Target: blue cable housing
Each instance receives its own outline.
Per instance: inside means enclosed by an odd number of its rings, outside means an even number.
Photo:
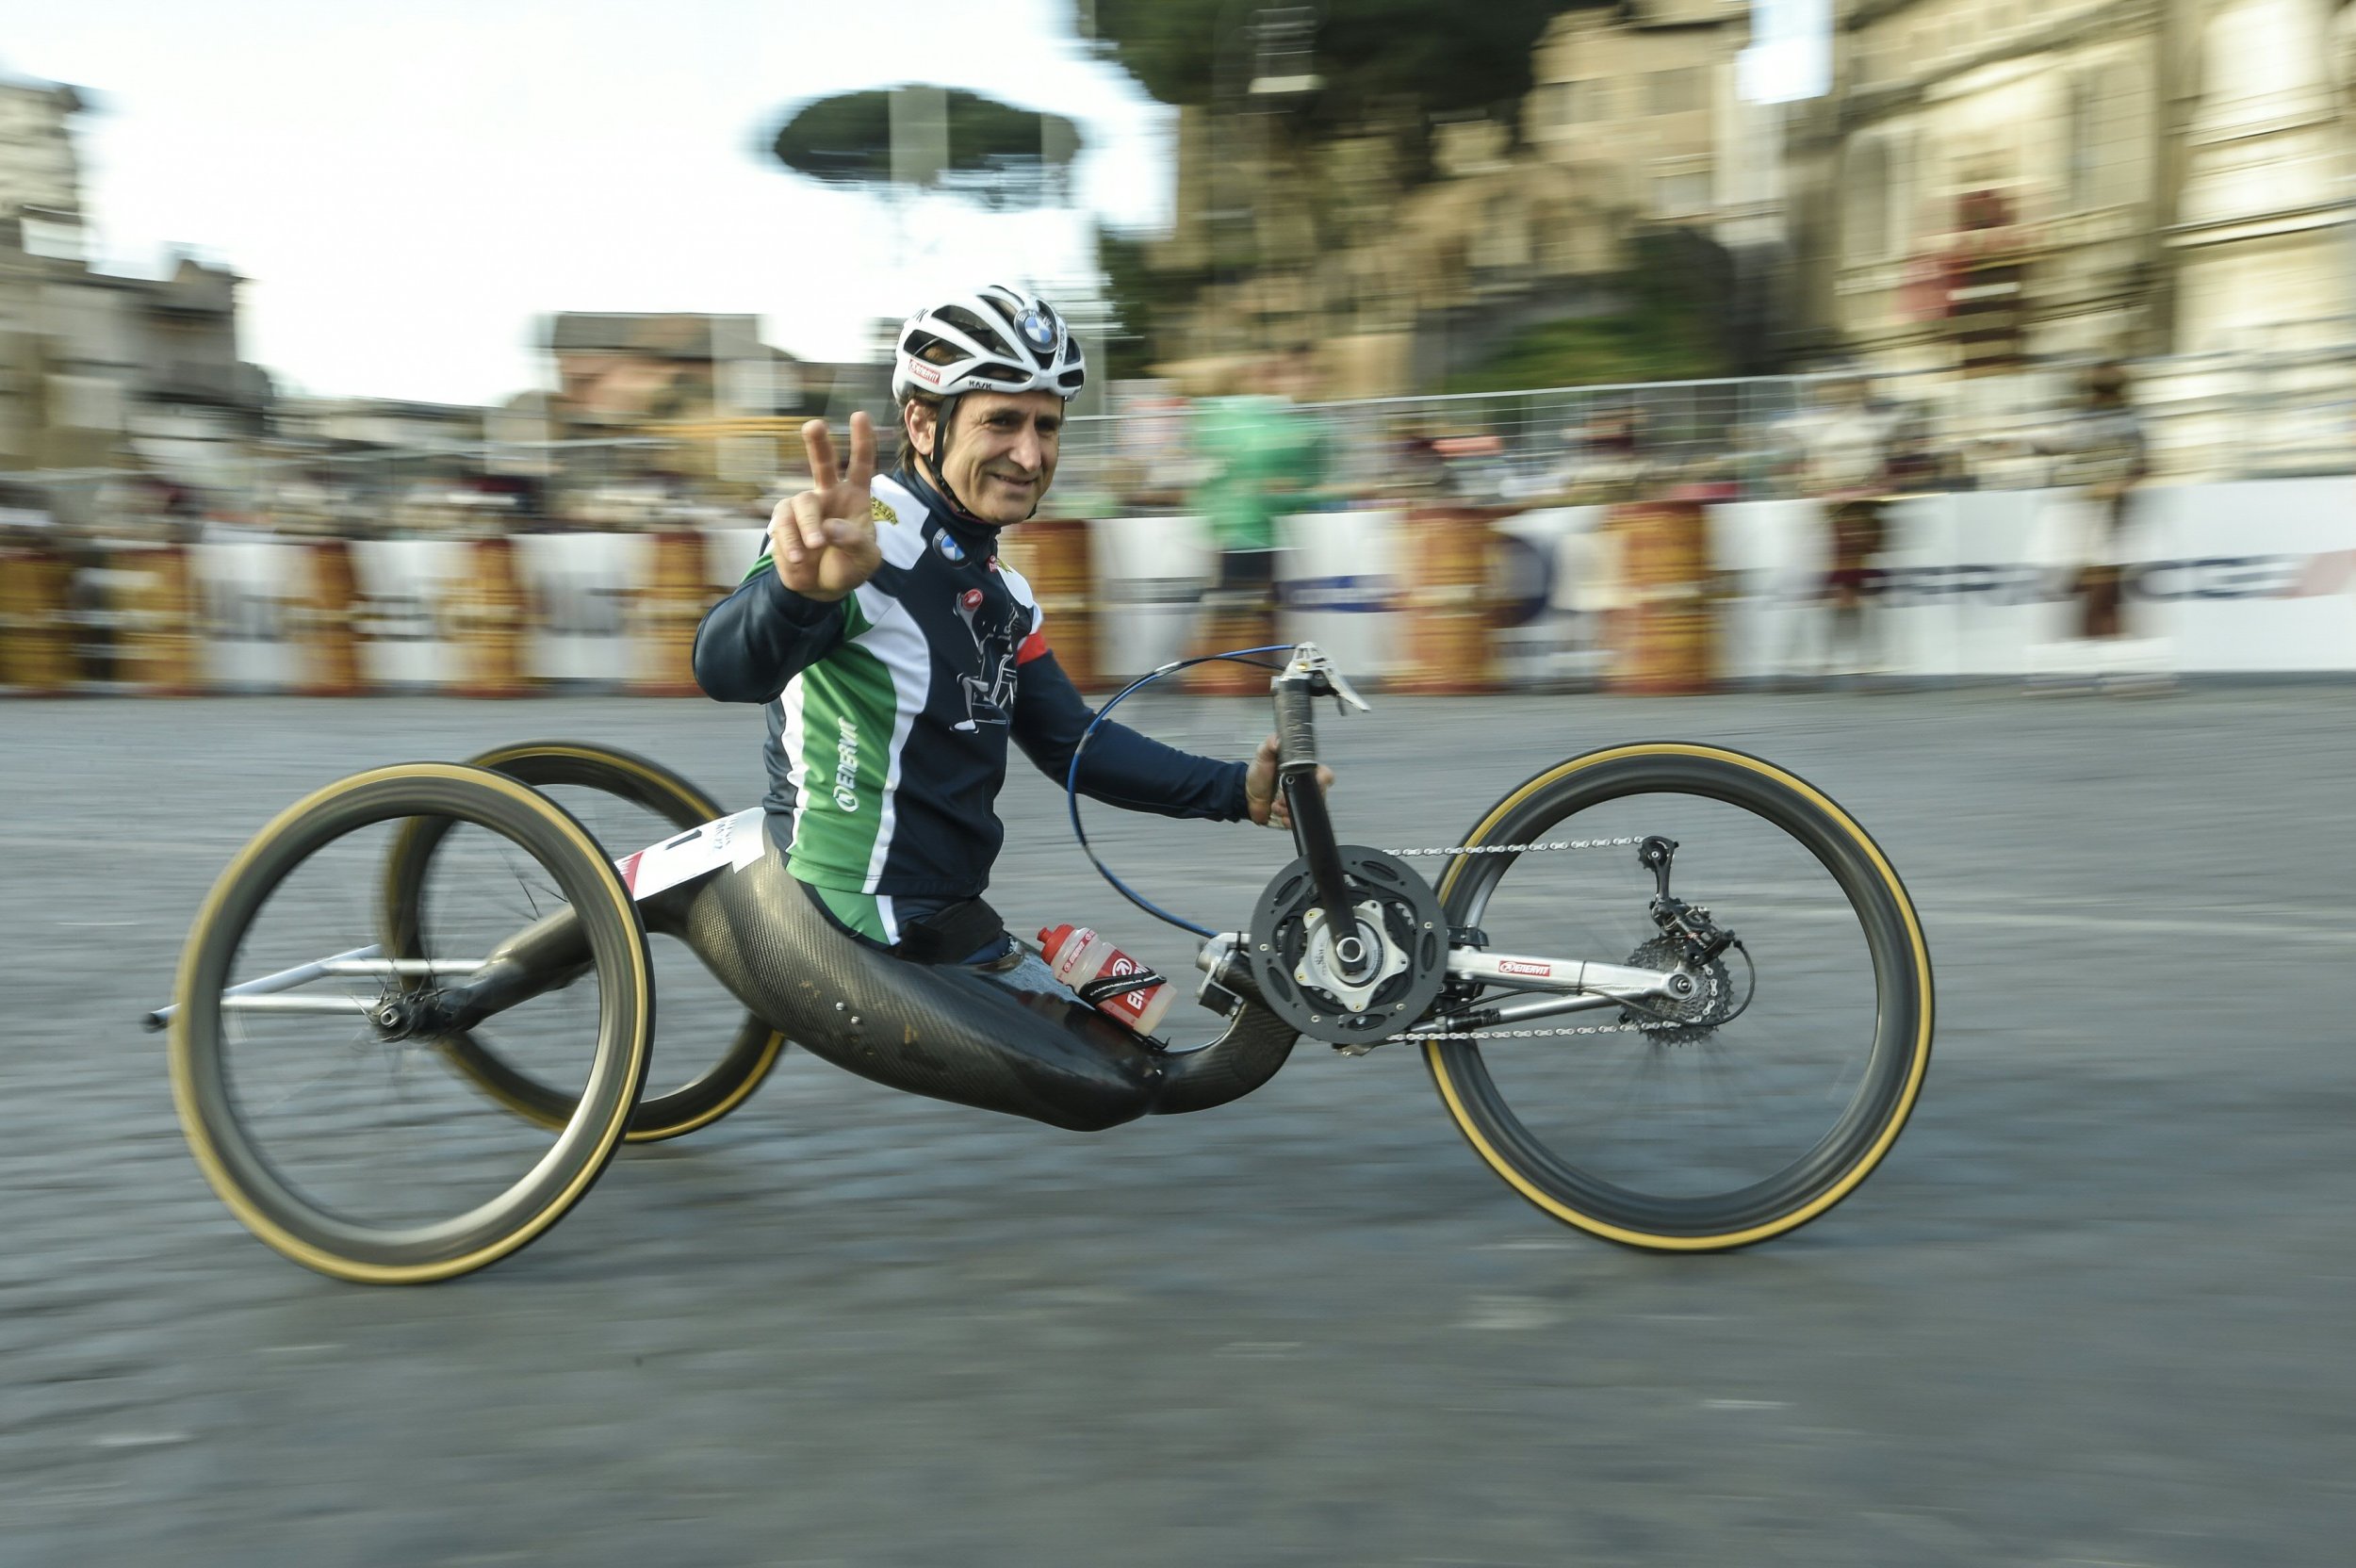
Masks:
[[[1067,800],[1071,823],[1078,842],[1099,874],[1120,893],[1137,906],[1163,922],[1208,939],[1219,933],[1165,910],[1130,888],[1100,858],[1090,845],[1081,821],[1077,782],[1080,762],[1089,740],[1121,701],[1151,683],[1200,664],[1221,660],[1273,668],[1249,656],[1268,653],[1290,653],[1292,644],[1232,650],[1170,662],[1129,683],[1101,708],[1075,747],[1067,776]]]

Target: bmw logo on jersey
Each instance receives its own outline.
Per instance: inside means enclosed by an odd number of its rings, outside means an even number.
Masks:
[[[962,564],[966,559],[966,552],[944,529],[935,533],[934,544],[939,553],[945,559],[954,564]]]

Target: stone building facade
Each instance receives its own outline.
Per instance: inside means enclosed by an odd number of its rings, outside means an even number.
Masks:
[[[1856,0],[1841,17],[1835,93],[1791,114],[1789,139],[1804,215],[1803,277],[1812,316],[1869,365],[1898,370],[1955,369],[1972,358],[1960,309],[2013,287],[2011,354],[1988,356],[1988,368],[2108,355],[2262,353],[2356,338],[2356,115],[2350,114],[2348,4],[2308,0]]]
[[[1367,125],[1352,136],[1303,148],[1286,140],[1281,106],[1242,103],[1180,111],[1176,227],[1156,256],[1162,268],[1211,275],[1178,334],[1198,357],[1168,368],[1203,390],[1221,385],[1227,369],[1293,343],[1316,344],[1327,396],[1401,393],[1433,383],[1497,336],[1532,321],[1615,308],[1606,282],[1628,263],[1628,241],[1642,227],[1691,228],[1741,253],[1766,254],[1784,242],[1772,121],[1735,97],[1735,58],[1749,40],[1747,0],[1629,0],[1616,8],[1566,10],[1534,48],[1531,90],[1505,120],[1473,115],[1429,127],[1433,177],[1406,188],[1397,125]]]
[[[84,260],[84,215],[70,123],[83,105],[74,90],[52,84],[0,80],[0,468],[64,469],[107,466],[128,460],[186,482],[220,482],[241,471],[251,438],[259,435],[270,391],[267,378],[238,353],[236,274],[185,255],[159,280],[95,271]]]

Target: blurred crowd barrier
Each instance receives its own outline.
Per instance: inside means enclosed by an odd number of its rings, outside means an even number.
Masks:
[[[1063,514],[1008,532],[1006,550],[1039,593],[1062,662],[1097,689],[1186,654],[1308,637],[1333,648],[1348,668],[1399,690],[1439,693],[1586,684],[1663,693],[1832,668],[1826,575],[1848,578],[1850,661],[1902,674],[1968,678],[2022,674],[2055,645],[2092,536],[2122,571],[2139,638],[2191,672],[2356,668],[2356,596],[2346,592],[2356,537],[2356,408],[2345,354],[2132,366],[2132,528],[2086,523],[2090,429],[2120,437],[2116,409],[2088,424],[2082,368],[1964,380],[1833,375],[1318,404],[1265,396],[1186,400],[1151,384],[1123,384],[1109,416],[1072,420],[1051,500]],[[782,424],[758,433],[254,459],[203,490],[130,473],[0,474],[0,686],[16,692],[441,691],[493,696],[566,686],[684,695],[695,624],[755,557],[772,500],[800,486],[797,438]],[[1869,492],[1879,518],[1867,554],[1836,563],[1834,537]],[[1201,692],[1256,690],[1249,669],[1218,665],[1188,678]]]
[[[1190,514],[1039,520],[1006,534],[1008,559],[1035,583],[1058,656],[1084,687],[1100,690],[1190,653],[1229,645],[1239,605],[1261,639],[1317,641],[1356,679],[1405,693],[1598,689],[1664,694],[1824,673],[1832,662],[1824,586],[1833,558],[1828,502],[1707,498],[1686,498],[1534,508],[1437,502],[1279,514],[1262,596],[1222,595],[1220,543],[1207,519]],[[382,541],[248,535],[120,547],[93,566],[14,546],[0,548],[0,679],[18,692],[434,693],[493,697],[568,688],[689,695],[695,624],[760,553],[761,530],[735,526]],[[2356,477],[2315,477],[2143,489],[2115,547],[2137,645],[2184,673],[2356,672]],[[2021,678],[2067,645],[2089,501],[2069,488],[1916,495],[1887,503],[1882,543],[1864,573],[1865,641],[1874,672],[1926,678]]]

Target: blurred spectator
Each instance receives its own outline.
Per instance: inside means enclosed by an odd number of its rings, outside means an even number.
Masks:
[[[2122,691],[2158,691],[2173,684],[2166,661],[2167,644],[2156,638],[2132,639],[2124,604],[2125,567],[2135,556],[2132,540],[2136,489],[2149,473],[2149,449],[2142,424],[2130,400],[2125,368],[2107,359],[2088,369],[2083,382],[2079,412],[2057,428],[2026,443],[2034,449],[2056,458],[2056,482],[2075,490],[2079,503],[2064,514],[2074,523],[2062,546],[2077,607],[2075,634],[2086,644],[2088,656],[2079,667],[2042,671],[2033,689],[2093,683]]]
[[[1578,448],[1570,466],[1568,488],[1572,501],[1579,504],[1607,504],[1639,499],[1645,477],[1642,410],[1630,405],[1607,405],[1592,410],[1582,429],[1565,434]]]
[[[1277,515],[1316,505],[1315,488],[1324,475],[1326,437],[1316,416],[1294,407],[1295,395],[1306,389],[1306,351],[1297,351],[1261,367],[1253,392],[1202,400],[1194,411],[1194,448],[1209,467],[1192,504],[1206,520],[1219,559],[1217,581],[1203,607],[1214,619],[1223,613],[1262,615],[1273,610]]]
[[[1436,449],[1436,438],[1416,422],[1403,422],[1393,427],[1385,450],[1386,466],[1382,487],[1387,493],[1411,498],[1436,496],[1444,489],[1448,478],[1446,465]]]
[[[2075,584],[2081,605],[2081,634],[2089,638],[2114,638],[2122,635],[2120,540],[2126,530],[2132,491],[2148,470],[2148,449],[2140,422],[2127,400],[2125,370],[2115,362],[2106,362],[2089,370],[2084,387],[2085,412],[2064,428],[2055,449],[2063,455],[2062,482],[2080,488],[2087,504],[2088,536],[2083,541]]]
[[[1929,411],[1919,403],[1900,405],[1891,412],[1889,443],[1888,480],[1890,490],[1898,495],[1940,493],[1965,487],[1957,454],[1951,445],[1938,439]]]
[[[1825,606],[1824,664],[1825,674],[1864,674],[1875,666],[1880,651],[1870,636],[1865,610],[1866,586],[1885,541],[1884,505],[1890,487],[1891,416],[1873,405],[1866,378],[1850,372],[1826,383],[1824,407],[1808,426],[1805,439],[1805,492],[1824,503],[1824,535],[1828,566],[1818,594]]]
[[[46,545],[54,535],[55,522],[48,497],[38,485],[0,479],[0,544]]]

